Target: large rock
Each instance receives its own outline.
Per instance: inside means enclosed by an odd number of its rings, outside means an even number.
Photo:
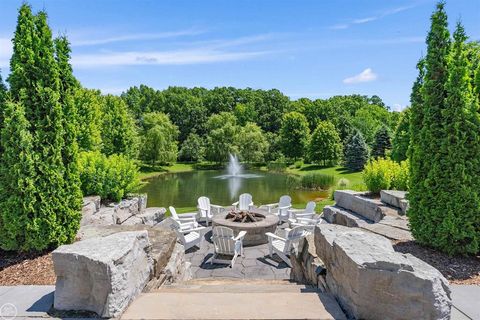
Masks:
[[[55,271],[57,278],[54,299],[54,308],[60,310],[83,310],[92,311],[103,317],[119,317],[134,298],[140,294],[150,279],[153,266],[150,244],[147,231],[136,231],[134,232],[123,232],[104,237],[98,237],[62,246],[55,250],[52,255]]]
[[[337,299],[349,316],[360,319],[449,319],[451,304],[450,291],[447,280],[433,267],[409,254],[403,254],[395,252],[389,240],[381,236],[365,232],[359,229],[329,224],[320,224],[315,229],[315,245],[318,256],[325,264],[327,271],[326,281],[329,291],[335,295]]]
[[[400,208],[403,214],[405,214],[408,208],[408,201],[406,198],[407,192],[405,191],[391,190],[382,190],[380,191],[381,201],[391,206],[395,207]]]
[[[290,274],[290,279],[293,281],[316,286],[325,291],[324,282],[325,284],[324,278],[326,271],[324,264],[316,253],[313,234],[299,240],[298,248],[293,250],[293,251],[290,255],[290,259],[292,266]]]
[[[350,190],[337,190],[334,194],[334,198],[336,202],[336,206],[352,211],[358,214],[371,221],[376,222],[380,221],[385,215],[375,200],[366,197],[368,193],[364,192],[358,192]]]
[[[107,206],[114,209],[116,213],[116,217],[117,219],[116,223],[121,224],[128,219],[133,216],[143,213],[145,209],[147,200],[147,196],[143,194],[124,199],[117,203],[112,203]]]
[[[150,225],[152,226],[157,224],[162,221],[163,221],[164,218],[166,213],[166,209],[162,207],[149,207],[144,210],[144,212],[136,216],[137,217],[141,219],[143,224]]]
[[[99,226],[103,226],[116,224],[117,220],[116,212],[115,208],[107,207],[101,207],[98,211],[91,215],[87,217],[85,215],[83,219],[82,218],[81,226],[95,225]]]

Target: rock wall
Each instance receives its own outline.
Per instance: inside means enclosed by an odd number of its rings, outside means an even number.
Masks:
[[[334,295],[349,316],[358,319],[449,319],[451,304],[450,291],[447,280],[433,267],[411,255],[395,252],[389,240],[381,236],[363,231],[359,229],[329,224],[320,224],[315,229],[314,242],[317,256],[323,261],[327,270],[326,275],[326,290]]]
[[[290,274],[290,279],[296,282],[315,286],[324,291],[326,290],[325,284],[326,284],[325,280],[326,270],[324,264],[316,253],[314,239],[314,235],[310,235],[305,238],[301,239],[298,244],[298,249],[294,249],[290,256],[292,267]]]

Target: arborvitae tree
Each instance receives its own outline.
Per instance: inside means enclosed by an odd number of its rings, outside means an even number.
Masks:
[[[444,137],[442,112],[445,108],[445,98],[447,97],[446,84],[448,76],[448,57],[451,45],[446,14],[444,8],[444,3],[437,4],[437,9],[431,17],[431,28],[427,37],[427,55],[425,59],[425,75],[422,80],[417,79],[412,92],[412,117],[411,121],[412,137],[410,156],[410,168],[411,172],[409,197],[410,205],[408,213],[411,230],[415,238],[422,243],[430,243],[435,242],[436,229],[442,220],[441,216],[448,209],[445,205],[445,196],[449,197],[450,195],[443,195],[438,192],[438,185],[436,180],[440,175],[438,163],[443,161],[440,151]],[[437,208],[441,208],[441,215],[437,217]]]
[[[64,178],[65,180],[65,203],[71,213],[78,212],[79,216],[74,218],[67,217],[76,221],[80,220],[80,216],[82,201],[81,183],[79,173],[77,136],[78,128],[78,118],[76,106],[74,100],[75,91],[80,87],[78,80],[74,77],[72,68],[70,64],[70,46],[67,38],[64,36],[54,39],[55,51],[55,56],[59,72],[60,88],[60,102],[63,108],[64,146],[62,150],[62,156],[65,172]],[[68,233],[74,237],[79,226],[74,223],[65,223],[69,228]]]
[[[381,126],[377,131],[375,134],[373,147],[372,148],[372,156],[375,158],[385,158],[387,151],[388,150],[392,148],[390,134],[388,128],[384,126]]]
[[[130,158],[136,158],[138,151],[138,140],[135,121],[128,111],[126,104],[122,98],[111,95],[104,96],[103,113],[102,136],[102,152],[107,155],[116,154],[122,154]]]
[[[76,165],[68,161],[73,161],[70,155],[63,157],[69,147],[65,145],[65,141],[69,139],[65,126],[66,122],[63,105],[67,99],[62,89],[59,74],[59,65],[55,58],[55,51],[50,28],[48,27],[46,14],[41,12],[34,16],[29,5],[24,4],[20,9],[16,32],[13,40],[14,50],[10,64],[11,73],[9,77],[12,98],[24,107],[28,128],[33,138],[32,151],[35,162],[35,172],[33,176],[35,180],[35,199],[33,213],[23,217],[28,220],[28,241],[17,246],[25,250],[40,250],[73,241],[79,225],[80,215],[79,210],[78,193],[74,191],[72,195],[73,199],[66,193],[77,188],[71,185],[76,180],[70,177],[71,167]],[[2,145],[4,149],[10,146]],[[15,175],[14,170],[9,173]],[[17,153],[21,152],[20,148]]]
[[[7,102],[3,111],[3,116],[4,120],[0,135],[0,141],[3,151],[0,155],[0,247],[4,250],[18,250],[23,249],[27,250],[36,245],[35,240],[32,244],[31,233],[32,229],[35,229],[34,220],[30,218],[34,215],[36,204],[35,161],[33,151],[33,139],[30,133],[27,120],[25,118],[23,106],[19,104]]]
[[[294,159],[300,158],[304,156],[308,146],[310,134],[308,123],[304,115],[297,112],[291,112],[284,115],[280,131],[281,143],[284,156]]]
[[[402,113],[400,121],[394,133],[392,141],[392,148],[391,157],[394,161],[399,162],[403,161],[407,159],[407,154],[410,143],[410,119],[411,109],[407,107]]]
[[[437,138],[441,143],[436,153],[430,155],[433,160],[432,167],[428,173],[426,182],[431,189],[424,198],[432,199],[432,202],[421,202],[421,212],[418,205],[413,213],[409,212],[411,225],[413,234],[419,242],[429,245],[451,254],[477,254],[480,249],[480,144],[480,120],[478,116],[478,105],[472,91],[470,73],[471,66],[465,54],[464,48],[466,37],[462,25],[458,23],[454,36],[454,43],[451,55],[448,60],[448,78],[445,85],[446,97],[441,115],[437,120],[442,126]],[[416,195],[416,200],[421,196]]]
[[[474,92],[477,99],[478,100],[480,101],[480,63],[479,65],[475,72],[474,87]]]
[[[313,133],[310,141],[309,148],[309,159],[316,163],[320,163],[324,165],[331,164],[336,164],[340,158],[342,149],[341,140],[339,135],[335,127],[331,122],[327,121],[321,121],[316,128]]]
[[[357,131],[348,139],[344,147],[344,155],[345,167],[352,171],[361,171],[364,167],[369,158],[369,152],[368,147],[363,136],[360,131]]]

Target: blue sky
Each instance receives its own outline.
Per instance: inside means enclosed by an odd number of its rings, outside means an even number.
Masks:
[[[130,86],[144,84],[160,89],[173,85],[190,87],[199,86],[210,88],[217,86],[251,87],[264,89],[277,88],[294,99],[301,97],[324,98],[334,95],[356,93],[370,95],[377,94],[396,110],[408,105],[411,86],[416,75],[415,64],[425,50],[424,40],[430,23],[429,18],[436,1],[424,0],[383,0],[293,1],[271,0],[215,1],[177,0],[173,1],[53,0],[30,0],[34,10],[46,9],[54,34],[67,34],[72,44],[74,73],[86,87],[100,89],[104,92],[119,94]],[[480,40],[480,0],[451,0],[446,3],[451,28],[460,17],[471,40]],[[15,27],[17,10],[22,0],[2,0],[0,14],[0,68],[5,79],[11,52],[11,40]]]

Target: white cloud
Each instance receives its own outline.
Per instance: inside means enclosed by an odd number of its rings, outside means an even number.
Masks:
[[[86,68],[108,66],[148,65],[180,65],[234,61],[250,59],[270,53],[266,51],[242,52],[225,52],[216,50],[204,49],[185,49],[187,50],[165,51],[137,52],[116,52],[92,54],[80,54],[72,56],[72,65],[77,68]]]
[[[415,7],[415,5],[409,5],[411,6],[406,6],[398,7],[391,9],[385,10],[375,15],[363,18],[360,18],[354,19],[347,23],[332,25],[334,26],[330,26],[330,29],[336,29],[336,30],[349,28],[351,25],[360,24],[364,24],[370,22],[375,21],[379,19],[405,11]]]
[[[400,112],[404,110],[407,106],[406,105],[402,105],[397,103],[398,104],[393,104],[392,109],[392,111],[396,111]]]
[[[172,38],[186,36],[193,36],[201,34],[206,31],[195,29],[187,29],[189,30],[184,30],[168,32],[150,33],[125,34],[123,35],[113,36],[101,38],[91,38],[92,34],[87,34],[77,38],[75,37],[75,33],[71,40],[72,46],[90,46],[110,43],[131,41],[154,40],[168,38]]]
[[[4,68],[9,66],[9,61],[11,56],[13,52],[13,48],[12,44],[11,39],[7,38],[0,38],[0,49],[1,47],[0,54],[0,68]]]
[[[367,68],[360,73],[354,76],[343,79],[343,83],[348,84],[355,84],[359,83],[370,82],[376,80],[378,76],[373,72],[371,68]]]

